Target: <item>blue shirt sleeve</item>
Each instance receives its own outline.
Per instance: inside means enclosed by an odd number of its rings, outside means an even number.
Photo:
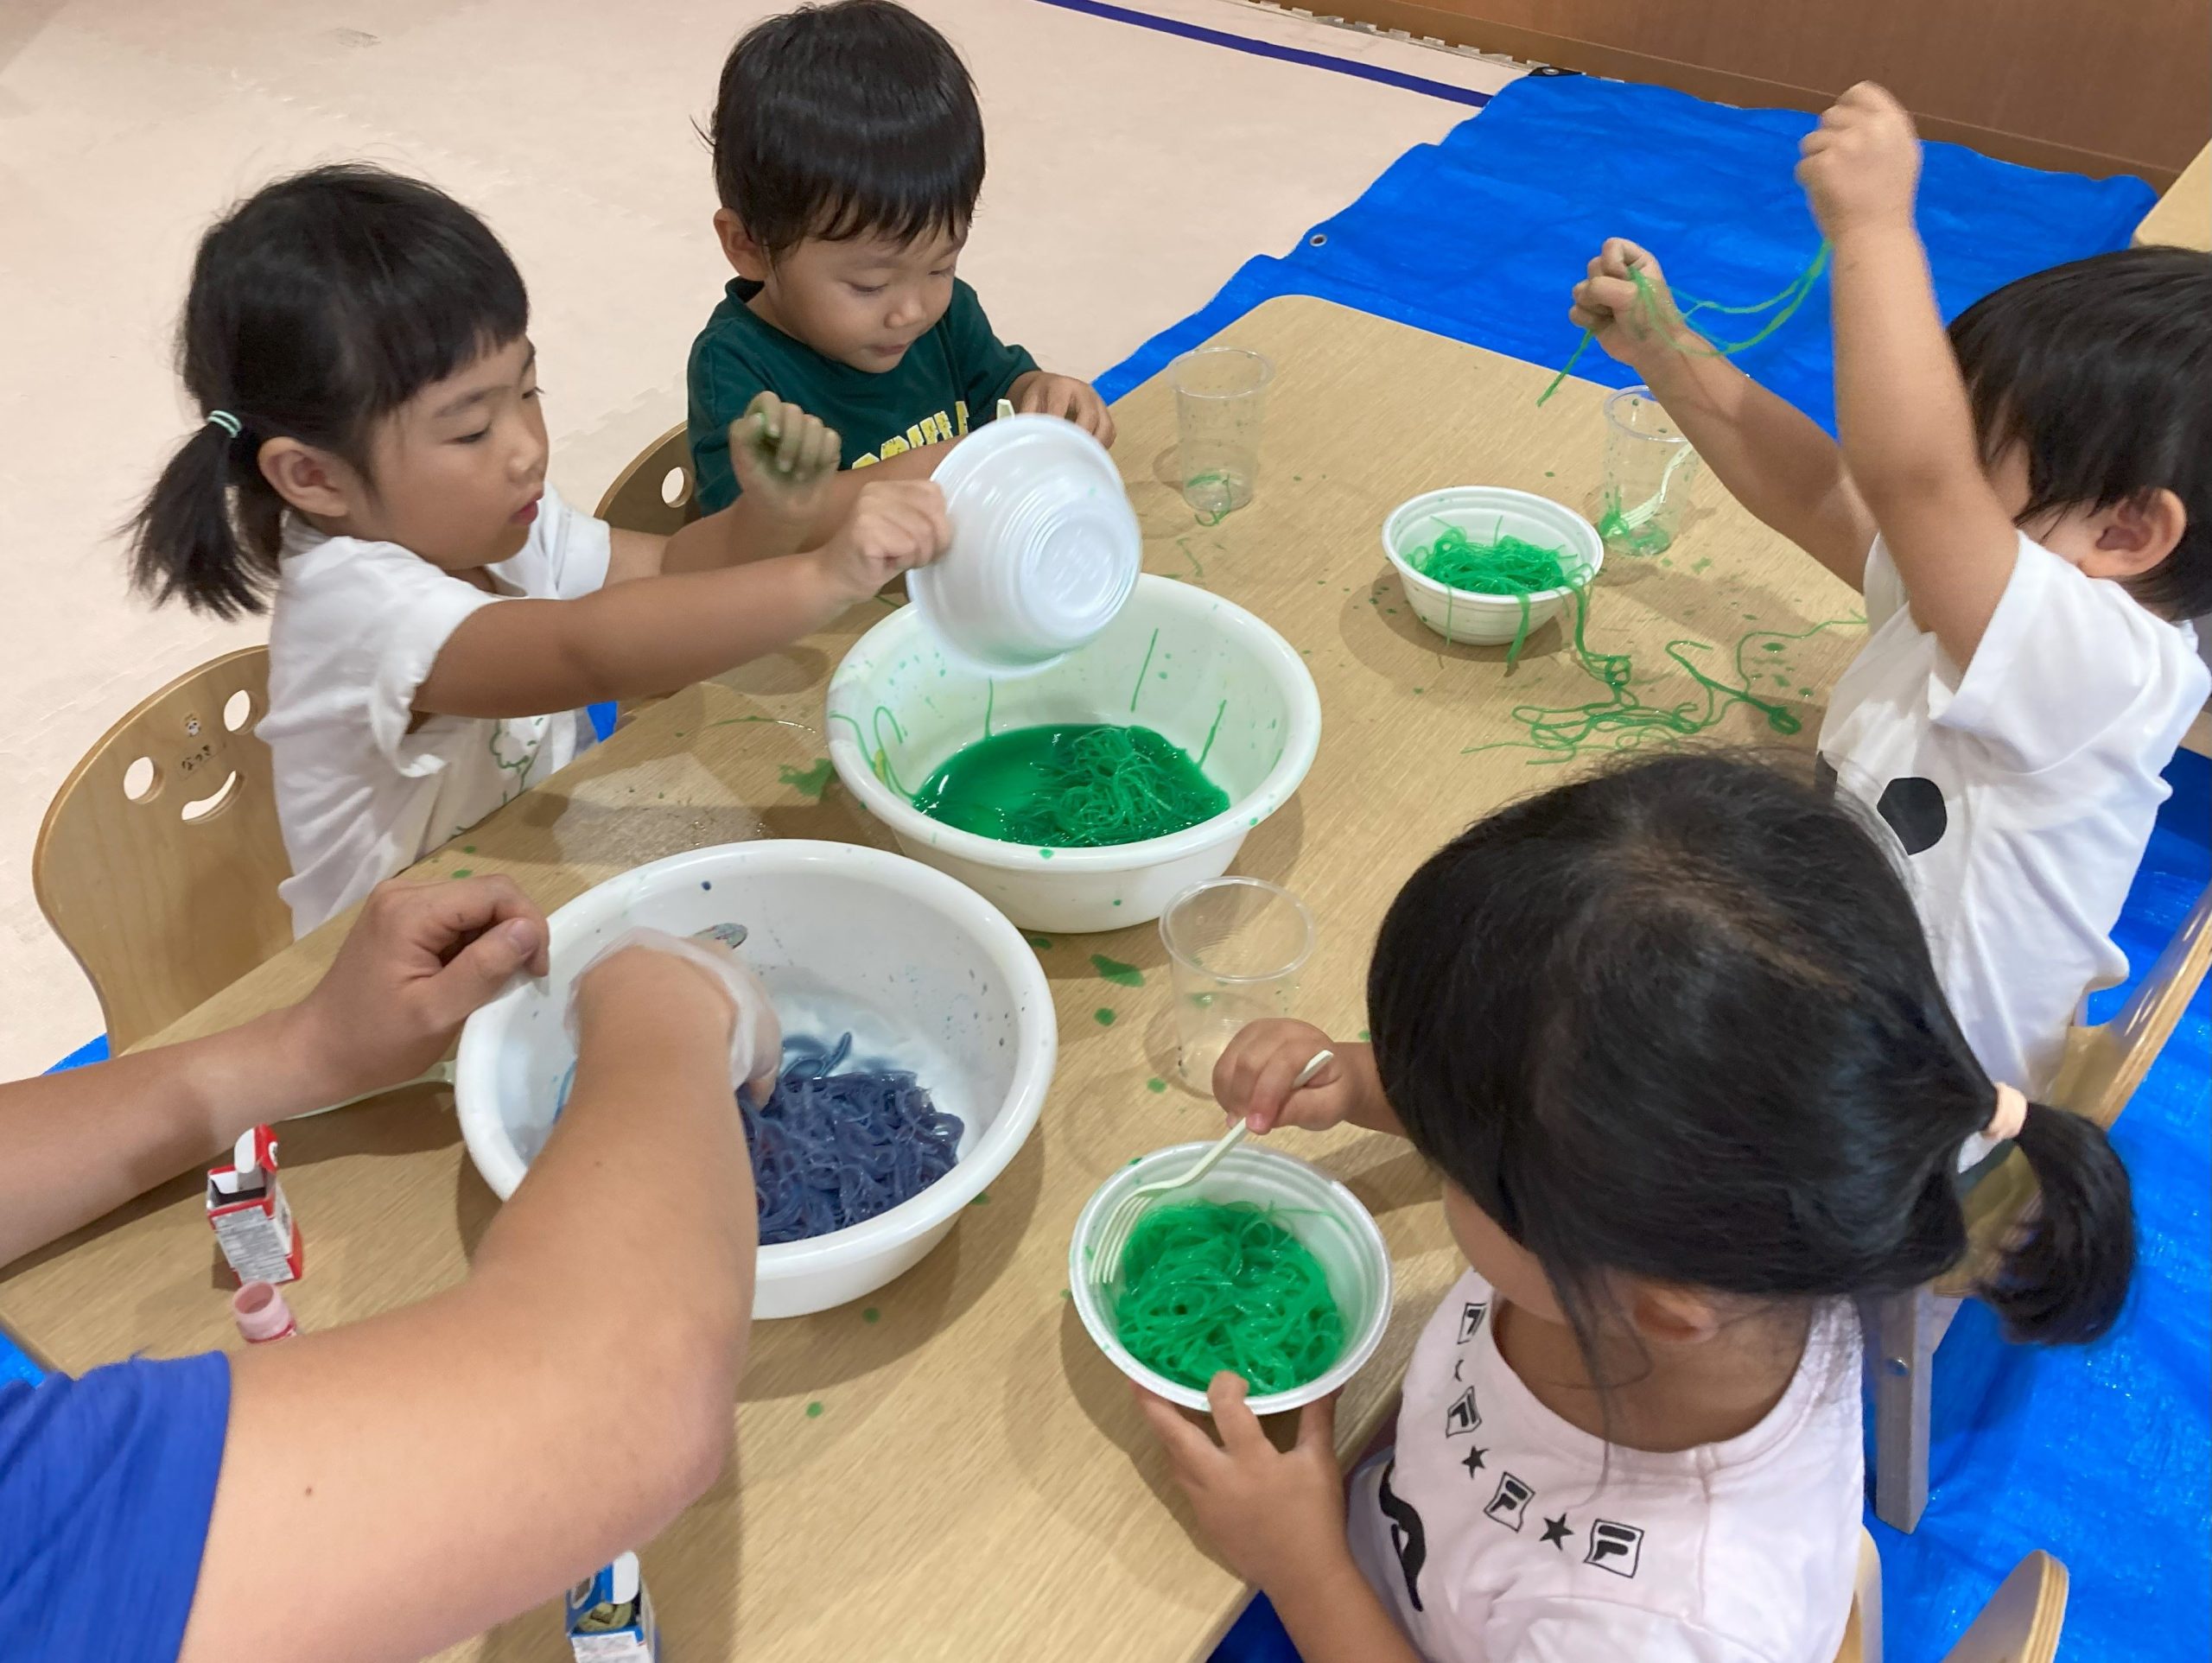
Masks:
[[[96,1369],[77,1380],[57,1374],[33,1386],[14,1381],[0,1386],[0,1584],[9,1594],[0,1621],[0,1652],[18,1663],[159,1663],[175,1658],[191,1609],[226,1436],[231,1379],[227,1357],[212,1353],[178,1361],[134,1360]]]

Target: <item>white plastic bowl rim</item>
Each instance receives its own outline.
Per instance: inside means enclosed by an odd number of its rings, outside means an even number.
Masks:
[[[1264,821],[1287,802],[1300,784],[1318,751],[1321,716],[1318,693],[1306,663],[1280,635],[1250,612],[1222,597],[1152,574],[1140,577],[1135,594],[1160,604],[1217,612],[1222,627],[1236,632],[1254,651],[1287,673],[1281,676],[1288,705],[1284,751],[1256,788],[1215,816],[1167,836],[1093,848],[1054,849],[1048,857],[1032,846],[988,838],[923,814],[878,778],[867,755],[849,734],[830,723],[830,752],[837,773],[875,817],[899,833],[975,864],[1000,868],[1090,873],[1117,871],[1161,865],[1215,845],[1232,820]],[[886,651],[885,638],[920,622],[901,608],[872,628],[855,646],[846,663],[873,644],[877,654]],[[842,665],[828,692],[833,707],[844,670]]]
[[[1405,581],[1434,593],[1477,606],[1519,610],[1521,598],[1456,588],[1422,574],[1399,549],[1391,531],[1401,521],[1419,513],[1436,515],[1465,505],[1463,499],[1478,492],[1486,505],[1507,503],[1529,512],[1552,511],[1573,523],[1562,534],[1569,543],[1583,543],[1582,549],[1562,551],[1571,560],[1579,551],[1586,582],[1595,578],[1604,562],[1603,541],[1584,516],[1554,499],[1507,487],[1459,486],[1426,492],[1400,505],[1385,517],[1380,537],[1387,557]],[[1531,608],[1549,605],[1573,593],[1573,585],[1530,593],[1525,599]]]
[[[1051,985],[1025,939],[995,907],[955,879],[901,855],[860,846],[813,841],[768,839],[691,850],[646,864],[582,894],[550,915],[550,955],[559,961],[567,943],[609,899],[601,892],[664,878],[682,888],[702,866],[728,878],[732,856],[772,873],[799,865],[842,864],[915,894],[977,938],[1007,981],[1016,1002],[1038,1013],[1043,1043],[1018,1055],[1007,1096],[981,1138],[944,1176],[915,1196],[861,1223],[798,1241],[760,1247],[759,1275],[768,1280],[833,1271],[895,1247],[951,1219],[1008,1165],[1039,1119],[1058,1057]],[[471,1018],[464,1027],[455,1067],[455,1096],[468,1152],[489,1185],[505,1200],[527,1171],[493,1105],[489,1055],[497,1023],[483,1019],[504,1005],[521,1003],[544,983],[521,981]],[[515,1171],[504,1188],[487,1166],[512,1162]]]
[[[1119,1201],[1134,1185],[1166,1177],[1209,1152],[1211,1144],[1199,1141],[1157,1150],[1110,1175],[1086,1203],[1070,1237],[1068,1282],[1081,1321],[1109,1362],[1159,1396],[1189,1409],[1204,1412],[1211,1407],[1206,1393],[1158,1374],[1131,1356],[1112,1332],[1109,1317],[1091,1283],[1083,1252],[1103,1209]],[[1394,1306],[1394,1269],[1386,1241],[1370,1212],[1344,1184],[1297,1158],[1247,1142],[1238,1146],[1230,1158],[1281,1164],[1294,1168],[1329,1191],[1338,1205],[1334,1216],[1368,1247],[1380,1269],[1380,1284],[1373,1311],[1357,1333],[1347,1332],[1345,1348],[1334,1365],[1313,1381],[1280,1393],[1249,1398],[1247,1406],[1258,1416],[1284,1412],[1329,1395],[1346,1384],[1373,1355],[1386,1334]]]

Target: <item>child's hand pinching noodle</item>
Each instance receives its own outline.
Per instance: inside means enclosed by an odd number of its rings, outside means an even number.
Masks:
[[[729,429],[731,461],[747,494],[758,491],[782,493],[805,491],[838,471],[842,458],[842,442],[838,433],[797,405],[765,390],[755,397]]]
[[[1243,1116],[1253,1132],[1263,1133],[1284,1124],[1317,1132],[1361,1117],[1370,1095],[1374,1068],[1369,1048],[1337,1042],[1313,1025],[1291,1019],[1272,1019],[1253,1022],[1238,1031],[1217,1063],[1211,1084],[1217,1101],[1230,1117]],[[1336,1053],[1301,1087],[1294,1086],[1298,1075],[1324,1050]]]
[[[1872,82],[1862,82],[1848,89],[1822,117],[1819,126],[1802,141],[1796,175],[1821,228],[1832,242],[1840,243],[1852,233],[1872,227],[1912,232],[1914,200],[1920,164],[1920,147],[1911,117],[1890,92]]]
[[[1609,355],[1632,368],[1639,368],[1650,350],[1688,332],[1676,308],[1658,261],[1646,250],[1622,238],[1607,238],[1599,255],[1589,261],[1586,278],[1574,287],[1569,321],[1590,332]]]

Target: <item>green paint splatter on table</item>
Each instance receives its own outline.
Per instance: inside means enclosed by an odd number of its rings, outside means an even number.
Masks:
[[[453,870],[451,874],[452,878],[456,879],[466,879],[473,875],[473,869],[467,867],[457,867]]]
[[[779,767],[779,781],[807,797],[819,800],[833,774],[832,764],[828,758],[817,758],[810,767],[802,770],[788,765]]]
[[[1054,945],[1052,937],[1037,934],[1026,934],[1025,938],[1033,948],[1041,950],[1048,950]]]
[[[1166,1091],[1166,1083],[1163,1078],[1154,1076],[1146,1080],[1146,1089],[1157,1095]]]
[[[1117,961],[1101,954],[1093,954],[1090,962],[1096,971],[1103,979],[1123,987],[1141,987],[1144,982],[1142,972],[1137,967]]]
[[[968,1204],[971,1207],[987,1205],[989,1201],[989,1196],[988,1190],[978,1193]]]
[[[461,852],[467,854],[473,854],[477,853],[477,846],[463,846]]]
[[[824,1406],[819,1400],[808,1402],[804,1412],[808,1419],[817,1419],[823,1413]]]
[[[1111,1026],[1116,1019],[1116,1013],[1111,1007],[1099,1007],[1093,1012],[1094,1019],[1100,1026]]]
[[[1370,1041],[1370,1034],[1369,1030],[1363,1029],[1358,1031],[1357,1038],[1359,1041],[1364,1043]]]
[[[880,1321],[881,1312],[875,1307],[867,1307],[861,1313],[862,1322],[873,1324]]]

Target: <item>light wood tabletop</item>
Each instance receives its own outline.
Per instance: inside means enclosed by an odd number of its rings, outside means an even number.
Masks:
[[[737,1408],[738,1456],[722,1482],[642,1555],[671,1654],[692,1660],[1203,1659],[1245,1597],[1236,1578],[1200,1549],[1122,1380],[1081,1329],[1064,1286],[1068,1231],[1095,1185],[1135,1153],[1217,1132],[1219,1111],[1174,1085],[1165,956],[1154,926],[1039,946],[1059,1006],[1059,1070],[1034,1136],[947,1241],[913,1271],[855,1306],[757,1327]],[[1146,568],[1224,593],[1268,619],[1310,662],[1325,711],[1319,754],[1299,796],[1250,836],[1236,869],[1287,884],[1313,906],[1322,937],[1305,983],[1304,1013],[1336,1034],[1360,1033],[1365,951],[1388,900],[1412,866],[1470,819],[1592,760],[1529,747],[1516,707],[1574,707],[1604,697],[1554,625],[1537,631],[1510,676],[1502,649],[1448,647],[1415,619],[1378,544],[1387,511],[1422,490],[1467,482],[1521,486],[1593,511],[1600,478],[1604,389],[1573,379],[1539,409],[1547,371],[1315,300],[1270,301],[1223,334],[1275,360],[1256,500],[1214,526],[1198,524],[1174,489],[1173,396],[1157,377],[1119,402],[1117,455],[1146,534]],[[829,778],[820,701],[834,661],[881,610],[871,604],[803,645],[670,699],[416,868],[423,876],[505,871],[549,910],[617,872],[686,847],[770,835],[890,843]],[[1588,609],[1591,648],[1632,655],[1635,688],[1649,703],[1701,707],[1707,695],[1665,655],[1669,641],[1724,682],[1741,662],[1811,740],[1825,689],[1861,638],[1853,619],[1859,598],[1751,519],[1707,477],[1675,549],[1655,559],[1609,561]],[[423,1089],[283,1128],[285,1181],[304,1233],[307,1273],[290,1302],[308,1329],[366,1317],[454,1283],[497,1204],[467,1159],[445,1093]],[[78,1371],[140,1349],[162,1356],[237,1343],[195,1181],[182,1180],[14,1266],[0,1283],[0,1318],[54,1365]],[[1418,1330],[1462,1266],[1444,1230],[1433,1180],[1403,1144],[1351,1130],[1284,1143],[1347,1181],[1380,1220],[1399,1278],[1389,1336],[1344,1400],[1338,1432],[1349,1453],[1377,1429]],[[166,1041],[213,1031],[298,996],[329,960],[343,919],[281,955],[165,1032]],[[455,1660],[557,1655],[557,1618],[542,1609],[448,1653]],[[1723,701],[1716,739],[1776,743],[1757,711]],[[1141,987],[1101,980],[1094,952],[1141,968]]]

